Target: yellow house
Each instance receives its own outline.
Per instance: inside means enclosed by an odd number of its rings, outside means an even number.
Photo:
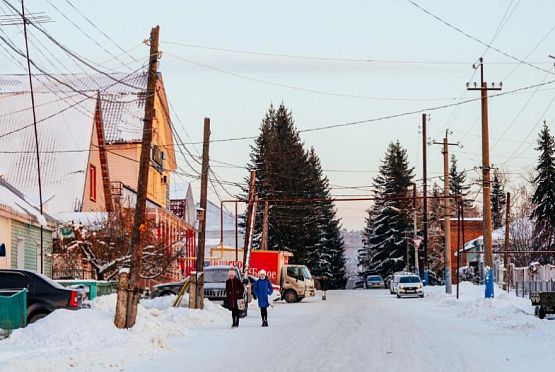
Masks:
[[[130,95],[137,98],[124,106],[116,101],[118,94],[101,94],[101,112],[104,130],[109,177],[116,194],[118,189],[117,183],[121,183],[132,189],[137,191],[137,185],[141,147],[147,77],[144,73],[140,79],[136,79],[134,83],[145,88],[140,91],[128,91],[128,100]],[[153,135],[151,153],[151,158],[147,197],[152,202],[163,208],[169,208],[169,202],[171,175],[176,169],[176,162],[171,123],[166,95],[162,78],[159,73],[156,87],[155,106],[155,116],[153,122]]]

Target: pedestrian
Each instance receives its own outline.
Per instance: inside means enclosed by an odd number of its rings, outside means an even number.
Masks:
[[[260,308],[262,320],[262,327],[268,327],[267,313],[267,309],[269,305],[268,297],[273,293],[273,289],[272,284],[267,278],[265,270],[259,270],[259,278],[254,284],[253,291],[257,299],[259,308]]]
[[[231,328],[239,327],[239,313],[240,311],[238,301],[243,301],[244,291],[244,286],[240,279],[236,278],[236,269],[230,269],[228,274],[228,278],[226,282],[226,293],[228,309],[232,312],[232,319],[233,323]]]

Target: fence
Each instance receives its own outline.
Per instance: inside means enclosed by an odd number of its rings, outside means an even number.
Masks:
[[[0,329],[14,329],[24,327],[26,326],[27,308],[27,289],[23,289],[17,292],[13,291],[0,291]]]
[[[529,295],[534,292],[555,292],[555,283],[554,279],[549,281],[518,281],[514,282],[514,285],[517,297],[525,297]]]
[[[65,268],[54,268],[52,272],[52,277],[54,280],[65,279],[72,280],[70,279],[81,280],[95,280],[96,278],[95,273],[90,270],[81,269]]]

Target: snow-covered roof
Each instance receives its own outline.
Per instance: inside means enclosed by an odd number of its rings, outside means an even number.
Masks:
[[[528,218],[519,218],[510,222],[510,228],[514,228],[512,226],[517,225],[521,227],[519,228],[532,229],[533,225],[532,221]],[[466,251],[475,248],[480,248],[483,244],[483,236],[480,236],[467,242],[466,242],[463,248],[465,252]],[[505,225],[499,228],[492,231],[492,239],[495,243],[496,240],[501,240],[505,238]]]
[[[41,175],[45,210],[53,214],[80,211],[85,187],[86,173],[94,125],[94,118],[98,94],[100,94],[106,142],[141,141],[142,132],[142,117],[144,113],[144,92],[146,88],[146,76],[143,72],[132,74],[112,74],[108,76],[97,74],[78,74],[56,75],[55,79],[41,75],[34,75],[35,102],[39,145],[41,160]],[[0,75],[0,151],[2,158],[0,165],[0,174],[22,192],[38,200],[38,182],[32,110],[27,75]]]
[[[87,226],[98,226],[103,225],[106,221],[108,217],[107,212],[63,212],[57,214],[56,217],[59,221],[67,223],[81,224]]]
[[[207,211],[205,212],[206,222],[206,231],[221,231],[222,226],[221,223],[221,210],[219,206],[208,200],[207,203]],[[235,230],[235,216],[229,212],[224,209],[224,220],[223,227],[224,231]]]
[[[33,220],[37,223],[43,226],[47,226],[47,221],[54,222],[55,220],[53,217],[46,214],[42,215],[40,213],[40,209],[39,205],[31,200],[2,178],[0,178],[0,209],[2,209],[20,216],[24,218],[29,218]]]

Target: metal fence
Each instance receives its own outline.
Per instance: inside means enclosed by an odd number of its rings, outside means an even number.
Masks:
[[[0,329],[12,329],[21,328],[26,326],[27,308],[27,289],[23,289],[19,291],[0,291]]]
[[[97,280],[94,272],[90,270],[80,269],[64,268],[62,269],[58,268],[54,268],[52,272],[52,279],[56,280],[63,279],[87,280]]]
[[[555,292],[555,283],[554,279],[549,281],[518,281],[514,282],[514,285],[517,297],[523,297],[530,296],[531,293],[536,292]]]

